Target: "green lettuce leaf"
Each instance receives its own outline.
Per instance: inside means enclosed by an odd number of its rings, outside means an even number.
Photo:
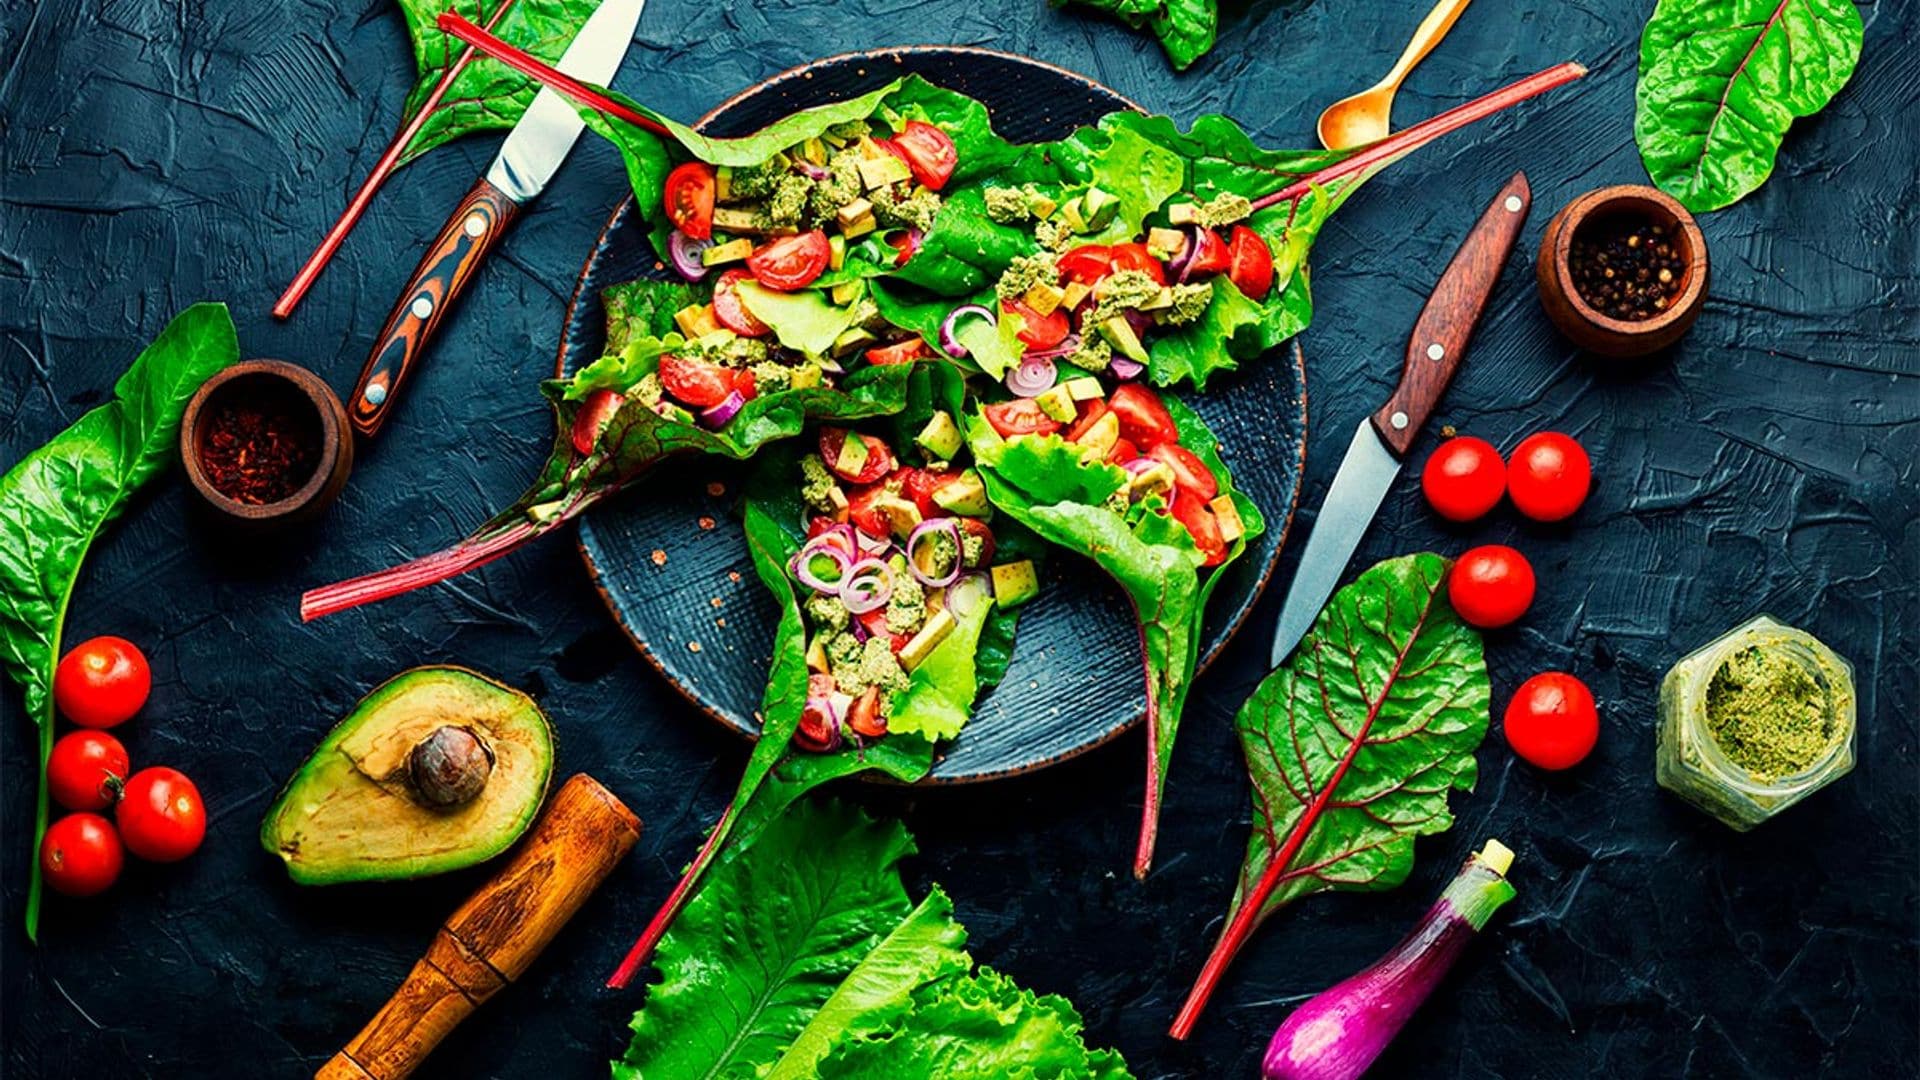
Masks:
[[[497,60],[477,53],[455,79],[399,159],[401,165],[450,140],[481,131],[511,128],[522,117],[540,88],[537,83]],[[412,120],[466,45],[438,29],[436,19],[444,10],[457,13],[484,27],[504,0],[399,0],[418,69],[418,78],[407,99],[401,127]],[[492,31],[496,37],[550,64],[556,63],[600,0],[506,0],[512,5]]]
[[[738,297],[749,312],[769,327],[782,345],[810,355],[827,355],[840,334],[852,325],[855,312],[854,306],[838,306],[832,303],[824,292],[811,288],[785,292],[766,289],[751,281],[741,281],[735,287]]]
[[[1159,42],[1175,70],[1184,70],[1215,45],[1218,22],[1218,0],[1049,0],[1054,7],[1076,6],[1104,13],[1123,22],[1131,28],[1150,32]]]
[[[1729,206],[1765,183],[1787,131],[1794,119],[1818,113],[1849,82],[1863,46],[1864,22],[1853,0],[1659,0],[1642,36],[1636,90],[1635,138],[1652,181],[1695,213]]]
[[[210,377],[240,357],[235,327],[224,304],[202,303],[177,315],[114,385],[114,399],[94,409],[0,476],[0,665],[24,693],[25,711],[39,730],[39,784],[26,919],[29,938],[36,936],[42,885],[38,853],[49,815],[46,764],[55,729],[52,683],[65,615],[85,558],[96,538],[125,510],[130,497],[176,457],[180,421],[189,397]]]

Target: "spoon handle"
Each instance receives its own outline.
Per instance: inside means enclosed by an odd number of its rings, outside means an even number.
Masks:
[[[1396,88],[1418,63],[1439,44],[1469,4],[1471,0],[1439,0],[1422,21],[1397,62],[1384,79],[1382,84]]]

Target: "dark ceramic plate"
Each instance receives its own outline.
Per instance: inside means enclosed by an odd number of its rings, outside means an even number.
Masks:
[[[702,710],[744,734],[754,733],[778,613],[755,577],[737,521],[736,489],[747,465],[705,458],[680,459],[580,524],[580,546],[593,578],[622,629],[671,683]],[[1110,740],[1138,722],[1146,708],[1138,640],[1123,592],[1086,561],[1062,554],[1050,561],[1040,595],[1021,617],[1015,658],[1002,685],[979,700],[969,727],[934,765],[930,782],[973,782],[1025,772],[1069,758]],[[702,130],[723,135],[746,134],[792,111],[863,93],[902,74],[916,73],[985,102],[1001,134],[1017,142],[1050,140],[1134,103],[1081,76],[1025,58],[990,51],[941,47],[900,49],[832,58],[778,75],[723,104],[699,123]],[[1304,369],[1297,347],[1256,362],[1209,394],[1188,399],[1216,432],[1237,482],[1267,515],[1268,529],[1232,568],[1214,594],[1204,636],[1203,669],[1238,629],[1272,571],[1299,492],[1306,433]],[[600,289],[660,271],[630,200],[612,216],[585,266],[568,313],[559,361],[562,375],[601,354],[604,338]]]

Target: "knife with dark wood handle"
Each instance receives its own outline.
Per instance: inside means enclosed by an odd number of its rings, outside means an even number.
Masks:
[[[564,784],[512,858],[448,918],[398,990],[353,1040],[316,1072],[316,1080],[398,1080],[409,1075],[452,1030],[488,998],[521,975],[635,844],[641,821],[613,795],[586,774],[576,774]]]

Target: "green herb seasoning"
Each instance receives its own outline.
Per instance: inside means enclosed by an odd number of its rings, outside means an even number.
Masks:
[[[1629,217],[1610,216],[1586,224],[1575,234],[1569,255],[1569,266],[1577,291],[1587,304],[1609,317],[1627,321],[1647,320],[1666,311],[1681,291],[1686,265],[1672,228]]]
[[[1825,687],[1806,666],[1782,653],[1751,646],[1729,656],[1712,676],[1706,695],[1706,720],[1711,735],[1729,760],[1763,778],[1775,778],[1801,772],[1821,757],[1834,740]]]

